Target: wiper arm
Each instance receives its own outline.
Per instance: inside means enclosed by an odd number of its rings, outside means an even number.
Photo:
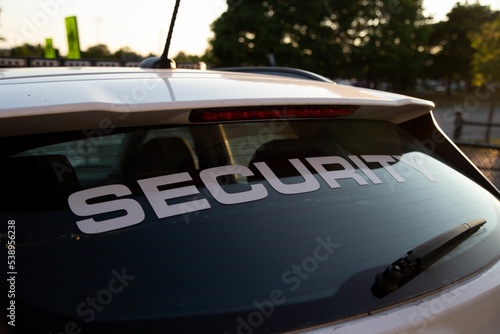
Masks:
[[[375,284],[372,288],[372,292],[377,298],[381,298],[390,293],[395,291],[419,274],[433,263],[474,233],[487,222],[483,219],[476,219],[445,232],[425,242],[406,253],[405,256],[397,260],[390,265],[382,272],[377,275],[375,280]]]

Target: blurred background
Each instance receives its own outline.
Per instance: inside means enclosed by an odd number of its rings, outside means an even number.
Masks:
[[[445,133],[454,140],[483,171],[500,185],[498,154],[500,150],[500,117],[497,112],[500,99],[500,0],[465,1],[447,0],[308,0],[181,0],[169,56],[178,63],[201,64],[209,68],[236,66],[275,66],[300,68],[320,74],[339,83],[407,94],[431,100],[437,104],[433,114]],[[101,61],[104,66],[123,65],[137,66],[142,59],[162,53],[174,6],[175,0],[108,0],[104,1],[92,0],[0,0],[0,57],[28,59],[22,64],[32,64],[29,59],[64,59]],[[12,62],[0,60],[0,67],[12,66]],[[44,66],[52,64],[38,62]]]

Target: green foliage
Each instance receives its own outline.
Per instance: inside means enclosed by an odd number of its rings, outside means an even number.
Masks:
[[[420,77],[428,59],[428,54],[426,46],[430,33],[428,19],[422,13],[422,1],[408,0],[398,1],[370,1],[362,9],[358,16],[357,26],[360,27],[357,31],[354,45],[359,45],[354,60],[354,64],[362,69],[368,82],[373,84],[376,89],[379,81],[389,82],[393,90],[404,91],[412,87],[415,83],[416,79]]]
[[[87,59],[94,59],[113,60],[137,62],[142,61],[144,57],[131,50],[129,47],[124,47],[113,53],[111,53],[107,46],[103,44],[98,44],[88,48],[86,51],[82,52],[82,58]],[[20,46],[15,47],[10,50],[7,55],[14,57],[19,57],[44,58],[44,47],[41,45],[32,45],[27,43]],[[59,57],[59,52],[56,48],[56,57]]]
[[[431,68],[431,72],[434,77],[447,79],[449,88],[453,81],[464,80],[470,83],[473,75],[471,64],[475,51],[471,44],[470,37],[480,32],[481,25],[494,19],[494,17],[498,16],[498,12],[492,12],[490,7],[477,4],[469,5],[462,5],[457,3],[453,9],[447,14],[449,20],[437,23],[433,27],[433,32],[430,43],[430,49],[433,64]]]
[[[496,82],[500,81],[500,18],[497,18],[495,21],[487,22],[482,25],[479,32],[470,35],[472,42],[471,46],[475,51],[472,61],[474,75],[473,80],[473,84],[479,86],[491,82]]]
[[[297,0],[289,0],[287,1],[244,1],[233,7],[229,6],[228,11],[215,21],[212,27],[216,37],[211,41],[212,51],[212,57],[211,62],[216,66],[269,65],[269,55],[272,54],[280,66],[294,66],[316,71],[323,69],[329,76],[337,72],[334,68],[336,57],[342,56],[339,47],[328,42],[329,36],[324,33],[332,30],[322,25],[329,21],[327,5],[324,1],[314,0],[306,2]]]
[[[363,0],[359,1],[343,0],[330,1],[324,0],[260,0],[258,1],[244,1],[234,6],[229,5],[228,10],[211,25],[215,36],[211,41],[211,55],[210,62],[218,66],[270,65],[269,54],[273,55],[277,65],[303,68],[331,77],[357,77],[375,83],[381,80],[390,81],[395,89],[403,90],[411,85],[421,71],[414,61],[425,62],[425,48],[428,32],[422,12],[422,0]]]
[[[43,46],[39,44],[35,45],[31,45],[31,44],[26,43],[20,46],[16,47],[15,47],[10,50],[10,56],[15,57],[24,57],[43,58],[44,54],[44,50]]]
[[[185,53],[181,51],[172,59],[177,63],[191,63],[198,62],[202,61],[202,57],[195,55],[188,55]]]
[[[456,4],[450,12],[446,21],[432,24],[422,13],[422,0],[270,0],[240,1],[228,0],[228,9],[212,25],[214,36],[206,53],[201,57],[180,52],[173,58],[179,63],[204,61],[214,67],[275,65],[301,68],[315,72],[331,78],[356,78],[359,84],[377,88],[383,83],[394,91],[405,91],[412,87],[418,78],[447,79],[449,89],[454,81],[463,80],[477,84],[500,80],[499,12],[478,4]],[[82,55],[84,58],[129,61],[140,61],[145,58],[126,47],[112,53],[104,43],[89,47]],[[11,49],[10,55],[22,57],[43,57],[43,46],[25,44]]]
[[[112,57],[111,53],[106,45],[102,44],[98,44],[88,48],[86,51],[82,52],[82,58],[89,59],[111,59]]]
[[[118,50],[110,56],[114,59],[124,61],[136,62],[141,61],[145,58],[139,54],[138,54],[128,47],[123,47]]]
[[[82,57],[86,59],[99,59],[108,60],[131,61],[140,61],[144,59],[144,57],[138,54],[133,51],[128,47],[124,47],[120,49],[113,53],[112,54],[107,45],[102,44],[98,44],[88,48],[86,51],[82,52]]]

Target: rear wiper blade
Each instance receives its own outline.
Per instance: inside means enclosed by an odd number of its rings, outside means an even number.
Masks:
[[[476,232],[482,226],[486,223],[486,219],[476,219],[445,232],[425,242],[406,253],[405,256],[397,260],[376,276],[375,283],[372,287],[372,292],[377,298],[381,298],[390,293],[395,291],[419,274],[440,258],[442,257],[452,249]]]

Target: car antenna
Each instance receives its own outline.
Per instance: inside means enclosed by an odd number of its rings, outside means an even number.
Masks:
[[[176,69],[176,64],[174,60],[168,58],[168,54],[170,46],[171,40],[180,2],[180,0],[176,0],[168,34],[164,50],[160,57],[151,57],[144,60],[140,64],[140,68],[144,68],[167,69]]]

